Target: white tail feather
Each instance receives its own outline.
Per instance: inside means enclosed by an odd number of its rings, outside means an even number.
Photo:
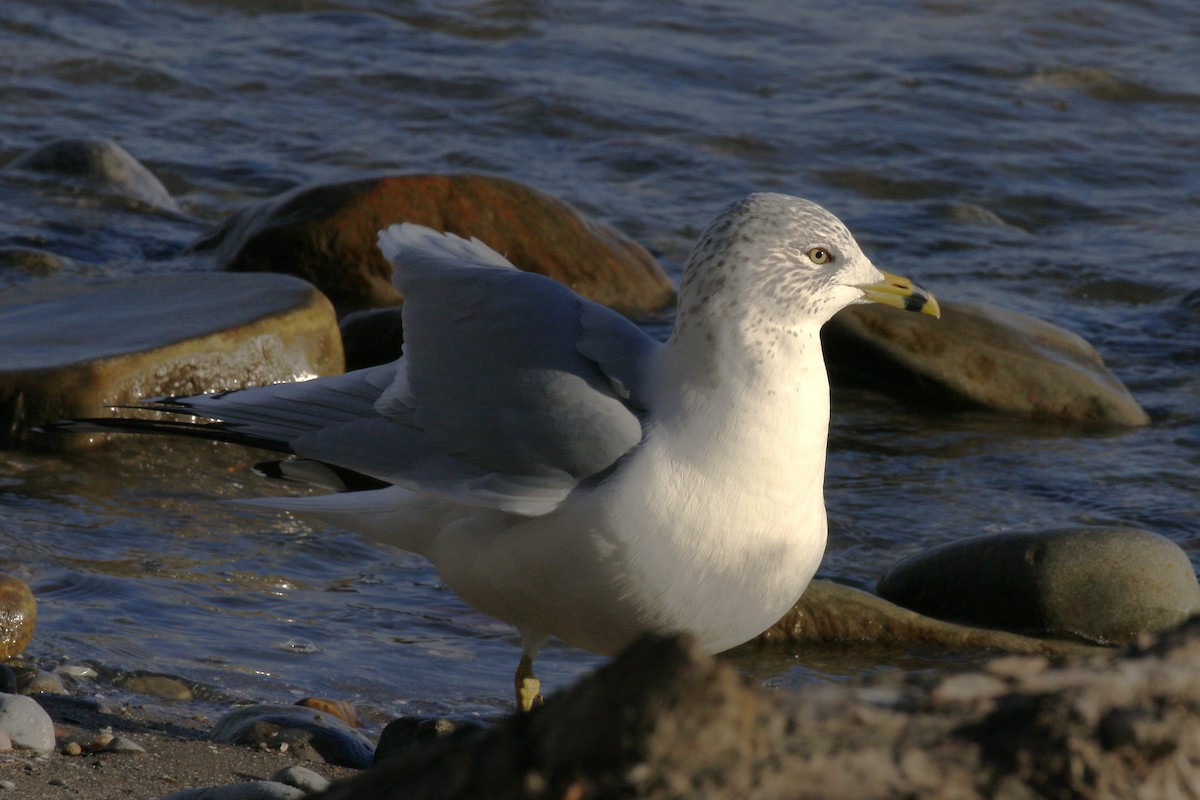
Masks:
[[[468,240],[451,233],[440,233],[425,226],[407,222],[393,225],[379,232],[378,243],[383,254],[388,261],[395,264],[396,260],[420,256],[466,261],[473,265],[485,265],[508,268],[516,268],[506,258],[475,237]]]

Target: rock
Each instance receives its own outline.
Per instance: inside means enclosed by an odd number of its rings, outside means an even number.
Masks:
[[[19,690],[19,686],[16,674],[11,668],[6,665],[0,664],[0,693],[11,694],[16,694]]]
[[[277,782],[303,790],[306,794],[314,794],[328,788],[330,784],[329,780],[323,776],[305,767],[293,765],[283,768],[271,776],[271,781]]]
[[[71,259],[40,249],[16,246],[2,246],[0,250],[0,275],[12,271],[18,271],[29,277],[49,277],[75,264]]]
[[[63,139],[52,142],[20,156],[8,164],[5,169],[58,177],[68,179],[77,186],[98,194],[109,194],[128,198],[165,211],[179,212],[178,205],[157,177],[118,144],[107,139]]]
[[[218,722],[213,731],[213,741],[251,747],[264,746],[274,748],[287,743],[289,753],[305,759],[343,766],[359,768],[371,765],[374,747],[368,739],[342,722],[338,717],[300,706],[262,704],[249,706],[233,711]]]
[[[160,798],[160,800],[300,800],[308,796],[304,790],[278,782],[262,780],[218,786],[183,790]]]
[[[671,284],[659,265],[646,250],[609,226],[586,219],[562,202],[526,186],[499,178],[475,175],[410,175],[376,177],[344,183],[302,188],[237,213],[212,234],[194,245],[195,250],[215,250],[218,263],[229,270],[285,272],[307,279],[327,294],[341,313],[400,303],[400,296],[391,283],[392,268],[376,247],[379,229],[406,220],[482,240],[518,266],[562,281],[583,295],[634,317],[669,307],[675,295]]]
[[[194,696],[192,690],[178,678],[167,675],[148,672],[138,671],[124,674],[114,679],[114,684],[131,692],[147,695],[167,700],[180,701],[191,701]]]
[[[51,753],[55,747],[54,725],[50,717],[35,700],[27,696],[8,694],[0,694],[0,728],[9,738],[15,747],[35,750],[44,753]]]
[[[1105,366],[1096,351],[1079,336],[1044,321],[1015,312],[949,301],[940,303],[943,312],[940,321],[914,314],[895,314],[880,306],[856,305],[841,311],[822,331],[826,359],[835,382],[886,388],[890,393],[904,395],[927,408],[981,407],[1024,417],[1090,427],[1143,426],[1150,419],[1129,392]]]
[[[358,727],[362,724],[357,713],[349,703],[318,697],[308,697],[297,701],[296,705],[311,709],[337,717],[351,727]]]
[[[288,276],[270,275],[188,274],[138,277],[94,283],[42,281],[8,289],[0,298],[5,325],[0,334],[0,443],[30,440],[33,427],[70,417],[95,416],[101,407],[133,403],[142,398],[228,389],[337,373],[343,368],[340,340],[331,304],[311,286]],[[85,437],[43,436],[40,441],[66,446]]]
[[[0,752],[9,752],[13,750],[13,743],[7,733],[0,731]]]
[[[390,722],[382,731],[374,756],[374,763],[379,763],[414,745],[431,742],[437,739],[453,736],[470,736],[484,729],[482,724],[473,720],[454,720],[446,718],[433,718],[401,717]]]
[[[402,313],[400,308],[378,308],[354,312],[343,317],[340,323],[340,330],[345,354],[347,371],[388,363],[399,358],[402,354],[403,336]]]
[[[901,649],[933,647],[963,651],[988,650],[1019,654],[1036,654],[1050,656],[1095,652],[1096,648],[1073,642],[1040,639],[1008,632],[956,624],[922,615],[864,591],[826,580],[813,580],[793,608],[775,624],[757,637],[756,642],[770,644],[787,644],[808,649],[826,645],[879,645]]]
[[[141,745],[129,738],[120,736],[116,736],[103,748],[103,752],[112,753],[139,754],[147,752]]]
[[[70,694],[61,677],[58,673],[35,669],[26,674],[20,685],[20,692],[27,695],[37,694],[54,695],[65,695]]]
[[[1152,798],[1193,796],[1200,774],[1200,619],[1156,642],[1127,652],[1123,657],[1095,656],[1037,670],[1003,668],[951,676],[938,672],[881,671],[839,684],[812,684],[793,694],[749,688],[733,669],[704,656],[681,640],[642,639],[610,664],[528,714],[516,714],[478,737],[441,739],[391,759],[321,795],[322,800],[422,800],[479,797],[637,797],[645,800],[751,798],[758,800],[854,797],[858,800],[910,797],[969,798]]]
[[[1030,533],[1005,533],[960,539],[913,556],[893,566],[878,583],[881,596],[916,611],[949,620],[1045,636],[1069,637],[1104,644],[1128,642],[1144,631],[1157,632],[1173,627],[1200,609],[1200,587],[1187,555],[1173,542],[1157,534],[1135,529],[1073,529]]]
[[[0,574],[0,660],[10,659],[22,652],[32,637],[36,626],[37,610],[36,600],[28,586],[20,580],[12,576]]]

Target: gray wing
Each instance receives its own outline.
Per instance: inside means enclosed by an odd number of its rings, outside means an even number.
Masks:
[[[285,442],[295,454],[340,466],[418,491],[464,503],[532,515],[548,513],[582,480],[607,468],[642,440],[638,414],[646,403],[645,377],[659,344],[618,314],[582,298],[554,280],[515,269],[483,244],[405,224],[381,232],[381,247],[396,266],[396,284],[404,294],[404,356],[397,362],[324,379],[169,401],[170,408],[222,420],[224,424],[259,438]]]

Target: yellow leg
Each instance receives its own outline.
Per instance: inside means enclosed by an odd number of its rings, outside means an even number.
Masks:
[[[540,693],[540,682],[533,673],[532,666],[533,660],[531,655],[523,653],[515,675],[516,698],[519,709],[524,712],[530,711],[534,705],[542,699]]]

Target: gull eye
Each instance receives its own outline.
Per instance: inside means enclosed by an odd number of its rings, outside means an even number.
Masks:
[[[815,264],[819,265],[823,265],[832,261],[833,257],[829,250],[822,247],[813,247],[806,252],[807,257]]]

